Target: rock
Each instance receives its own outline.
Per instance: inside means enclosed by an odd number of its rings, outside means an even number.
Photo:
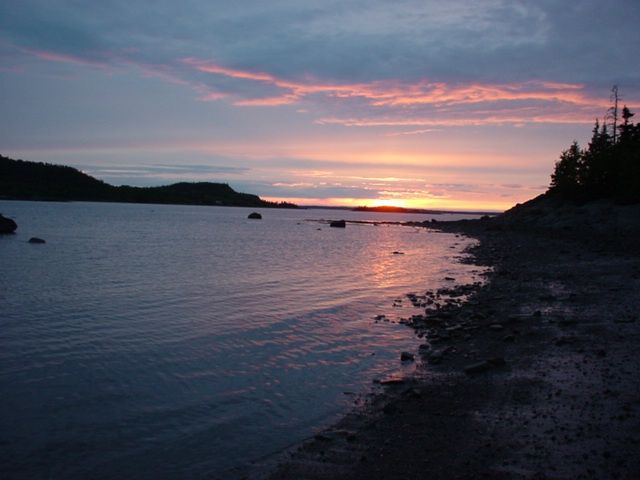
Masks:
[[[387,379],[381,380],[378,383],[383,386],[388,385],[401,385],[405,383],[406,382],[404,379],[400,378],[391,378]]]
[[[494,357],[487,360],[487,361],[490,365],[498,367],[498,366],[502,366],[506,365],[506,361],[504,358],[500,357]]]
[[[636,318],[632,316],[628,316],[630,317],[622,318],[618,318],[614,319],[614,323],[634,323],[636,320]]]
[[[397,412],[397,407],[394,405],[390,403],[389,403],[385,405],[382,410],[384,414],[389,415],[391,415]]]
[[[480,373],[486,371],[491,368],[491,364],[486,361],[476,363],[465,366],[463,371],[467,374],[473,374]]]
[[[414,361],[415,359],[414,355],[411,353],[403,351],[400,356],[401,361]]]
[[[256,212],[252,212],[252,213],[248,215],[248,219],[262,219],[262,215],[260,213]]]
[[[404,255],[404,252],[398,251],[393,251],[392,253],[395,255]]]
[[[566,336],[562,336],[557,338],[554,342],[556,346],[561,346],[568,345],[574,343],[575,343],[575,338]]]
[[[45,240],[37,237],[31,237],[28,241],[28,243],[37,244],[42,244],[46,243]]]
[[[444,351],[442,350],[434,350],[427,355],[427,358],[430,364],[441,364],[444,358]]]
[[[346,221],[344,220],[339,220],[337,221],[331,221],[329,226],[331,227],[338,228],[345,228],[346,226]]]
[[[484,372],[492,368],[502,366],[506,364],[505,359],[500,357],[494,357],[496,358],[491,358],[482,362],[475,363],[464,367],[464,372],[469,375]]]
[[[17,229],[17,225],[15,221],[0,214],[0,234],[6,234],[13,233]]]

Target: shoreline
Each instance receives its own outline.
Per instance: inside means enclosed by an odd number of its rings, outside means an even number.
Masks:
[[[505,228],[492,222],[469,221],[465,222],[439,222],[429,228],[464,235],[481,241],[471,249],[474,264],[492,266],[487,283],[477,289],[464,305],[447,307],[443,314],[413,322],[414,329],[426,339],[413,377],[386,385],[382,394],[374,394],[364,407],[347,414],[339,423],[280,457],[278,466],[263,464],[261,477],[276,480],[292,479],[493,478],[505,479],[572,478],[640,478],[640,365],[636,349],[640,335],[640,243],[637,236],[619,237],[612,233]]]

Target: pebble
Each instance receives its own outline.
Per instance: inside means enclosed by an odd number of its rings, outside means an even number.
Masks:
[[[467,374],[472,374],[481,373],[486,371],[494,367],[502,366],[506,364],[506,362],[503,358],[499,357],[495,357],[481,362],[474,363],[464,367],[464,372]]]
[[[413,361],[415,360],[415,356],[411,353],[410,352],[402,351],[400,357],[401,361]]]

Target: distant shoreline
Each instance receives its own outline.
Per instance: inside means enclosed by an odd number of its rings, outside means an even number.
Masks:
[[[487,215],[491,216],[500,214],[500,211],[474,211],[452,210],[423,209],[385,206],[373,207],[362,206],[358,207],[341,206],[303,205],[299,205],[299,208],[306,209],[323,209],[334,210],[355,211],[381,213],[408,214],[437,215],[453,214],[468,215]]]

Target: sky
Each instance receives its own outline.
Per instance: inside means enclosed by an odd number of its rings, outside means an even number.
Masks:
[[[595,119],[606,117],[612,85],[618,85],[622,104],[640,108],[640,0],[446,0],[238,0],[234,2],[213,0],[100,0],[3,0],[0,4],[0,154],[14,158],[74,166],[109,183],[148,186],[184,181],[228,182],[234,189],[272,200],[288,200],[304,205],[392,205],[423,208],[503,210],[544,192],[558,155],[575,140],[586,147]]]

